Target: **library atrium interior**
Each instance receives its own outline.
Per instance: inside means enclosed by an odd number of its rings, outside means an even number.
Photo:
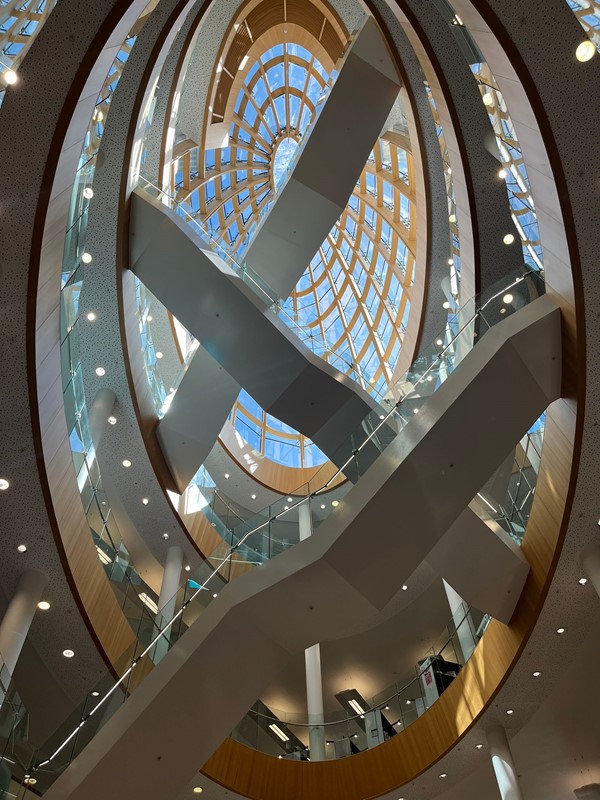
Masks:
[[[600,1],[574,0],[0,0],[0,383],[0,798],[7,800],[192,800],[600,800],[600,689],[594,678],[600,657],[600,266]]]

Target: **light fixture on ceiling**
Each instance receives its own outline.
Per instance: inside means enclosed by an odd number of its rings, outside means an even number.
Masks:
[[[153,317],[149,314],[147,317],[147,321],[150,322],[152,322],[153,321]]]
[[[91,263],[93,259],[92,255],[88,252],[84,252],[81,257],[82,262],[85,264],[89,264]]]
[[[427,375],[426,379],[428,382],[432,382],[433,381],[433,377],[430,373],[429,375]]]
[[[512,715],[514,712],[514,710],[512,709],[508,709],[507,711],[506,709],[506,714],[508,715]]]
[[[503,180],[507,177],[508,173],[506,169],[505,168],[501,168],[498,172],[498,177]]]
[[[285,505],[284,508],[285,511],[289,510],[289,505]]]
[[[484,746],[483,744],[479,743],[480,744],[476,744],[475,747],[477,750],[481,750]]]
[[[7,85],[13,85],[17,83],[18,78],[17,74],[14,70],[10,69],[3,72],[3,78]]]
[[[163,357],[163,353],[161,351],[157,351],[156,354],[156,358],[158,359],[162,359]]]
[[[515,239],[514,235],[511,233],[507,233],[503,238],[503,242],[504,244],[509,245],[513,243]]]
[[[16,547],[19,553],[23,553],[27,552],[28,547],[24,544],[22,544]]]
[[[535,671],[532,673],[533,677],[540,677],[542,673],[540,672],[542,671]]]
[[[201,787],[198,786],[193,788],[193,793],[198,794],[199,794],[203,791],[202,787]]]
[[[449,222],[451,223],[455,223],[456,221],[456,215],[454,214],[450,214],[449,217]]]
[[[401,726],[402,724],[403,723],[399,720],[395,723],[397,727],[398,726]]]
[[[117,418],[114,416],[112,415],[108,417],[107,420],[110,425],[115,425],[117,422]]]
[[[253,493],[251,496],[252,501],[253,500],[256,500],[257,496],[257,495]]]
[[[323,511],[326,507],[326,505],[325,504],[321,504],[320,507]]]
[[[51,606],[49,602],[47,601],[39,601],[37,605],[38,609],[39,609],[43,611],[49,610]]]
[[[556,631],[557,634],[561,635],[565,633],[566,632],[566,628],[562,627],[559,627]]]
[[[513,302],[514,298],[512,294],[508,293],[503,296],[502,301],[503,303],[507,305]]]
[[[95,321],[96,319],[97,318],[95,313],[93,312],[88,312],[88,313],[86,316],[87,320],[91,322]]]
[[[453,258],[448,258],[448,262],[447,262],[449,266],[451,266],[455,263],[454,262]]]
[[[447,777],[447,773],[441,773],[439,776],[440,779],[445,779]]]
[[[225,479],[229,479],[230,476],[229,473],[225,473],[224,476]]]
[[[24,783],[28,785],[33,785],[37,784],[37,779],[31,776],[27,775],[24,778]]]
[[[4,478],[0,478],[0,491],[4,491],[8,489],[10,485],[9,481],[8,480]]]
[[[348,703],[351,707],[357,714],[362,715],[365,713],[364,710],[357,700],[353,699],[348,699]]]
[[[384,420],[385,418],[385,416],[383,415],[381,415],[379,416],[380,420]]]
[[[184,568],[184,569],[186,572],[190,572],[191,570],[191,569],[190,565],[186,565]]]
[[[331,504],[333,508],[334,507],[335,508],[339,506],[339,501],[337,500],[333,500]]]
[[[217,592],[214,592],[212,596],[213,596],[213,599],[217,598],[218,594]]]
[[[408,586],[405,584],[403,585],[402,586],[402,591],[406,591],[408,590]]]
[[[97,367],[95,370],[95,374],[99,377],[103,377],[106,373],[106,372],[105,368],[101,367]]]
[[[451,167],[447,167],[446,172],[449,176],[450,175],[452,174],[452,170]]]
[[[387,705],[384,707],[384,711],[385,709],[386,711],[390,709],[389,705]]]
[[[487,92],[483,95],[482,99],[484,104],[488,107],[492,105],[493,105],[494,99],[493,94],[489,92]]]
[[[414,414],[418,414],[419,412],[419,408],[414,408],[413,411]]]
[[[95,690],[91,692],[91,695],[94,697],[98,697],[100,693],[97,691]]]
[[[169,534],[168,532],[164,532],[162,535],[163,540],[167,541],[169,538]]]
[[[406,701],[406,705],[410,705],[412,704],[412,700],[411,699],[407,699]]]
[[[436,346],[441,346],[443,345],[443,341],[440,339],[436,340]]]
[[[287,502],[291,503],[292,501],[293,503],[293,498],[289,497],[287,497]]]
[[[93,198],[94,194],[93,189],[90,187],[86,187],[83,191],[83,197],[86,199],[90,200]]]
[[[289,738],[279,726],[274,723],[270,723],[269,728],[284,742],[289,741]]]
[[[75,654],[73,650],[69,649],[65,649],[62,653],[65,658],[73,658]]]
[[[583,63],[588,61],[595,55],[596,49],[594,43],[590,39],[586,39],[577,46],[575,55],[578,61]]]
[[[588,580],[586,577],[581,577],[578,582],[580,585],[584,586],[587,584]],[[1,486],[0,488],[2,488]]]
[[[131,461],[127,459],[124,459],[122,462],[123,467],[127,468],[131,467]]]
[[[142,504],[147,505],[149,504],[149,499],[147,498],[143,498],[142,500]]]

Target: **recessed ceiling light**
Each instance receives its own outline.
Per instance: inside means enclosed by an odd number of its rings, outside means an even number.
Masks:
[[[96,314],[93,312],[89,312],[86,316],[88,321],[92,322],[96,320]]]
[[[540,672],[542,671],[535,671],[532,673],[533,677],[540,677],[542,673]]]
[[[583,586],[587,584],[588,580],[586,577],[583,577],[579,579],[578,583]],[[1,485],[0,488],[2,488]]]
[[[398,726],[401,726],[402,724],[403,723],[399,720],[395,723],[397,727]]]
[[[216,593],[213,593],[213,598],[217,598],[218,594],[219,593],[214,592]]]
[[[70,649],[67,649],[63,651],[63,656],[67,658],[71,658],[75,655],[74,651]]]
[[[162,359],[163,357],[163,353],[161,351],[157,351],[156,354],[156,358],[158,359]]]
[[[10,485],[9,481],[4,478],[0,478],[0,491],[4,491],[8,489]]]
[[[289,503],[293,502],[293,498],[289,497],[287,497],[287,502],[291,502]]]
[[[449,222],[451,223],[455,223],[456,221],[456,216],[455,214],[451,214],[450,216],[449,214]]]
[[[91,695],[94,697],[98,697],[100,693],[97,691],[95,690],[91,692]]]
[[[506,309],[505,308],[501,308],[500,311],[501,314],[505,314],[506,313]]]
[[[229,473],[225,473],[224,475],[225,479],[229,479],[230,476]]]
[[[476,744],[476,749],[480,750],[482,749],[484,745],[480,743],[481,744]]]
[[[144,498],[143,497],[142,502],[144,505],[148,505],[149,504],[149,500],[148,498]]]
[[[109,424],[114,425],[117,423],[117,419],[115,416],[111,415],[112,416],[109,416],[107,420]]]
[[[50,603],[47,601],[40,601],[37,605],[37,606],[40,610],[45,611],[50,609]]]
[[[578,61],[582,62],[586,62],[590,60],[594,55],[596,51],[594,43],[591,40],[587,39],[580,43],[576,49],[576,57]]]
[[[503,240],[504,244],[509,245],[513,243],[515,239],[514,235],[511,233],[504,235]]]
[[[253,493],[251,496],[251,499],[254,500],[255,500],[257,496],[255,496],[257,495]]]
[[[513,302],[514,298],[512,294],[508,293],[503,296],[502,300],[504,304],[509,304]]]
[[[447,774],[445,773],[441,773],[439,776],[440,779],[443,779],[447,777]]]
[[[13,70],[9,69],[3,73],[3,77],[7,85],[15,85],[18,79],[17,73]]]
[[[380,420],[384,420],[385,418],[385,416],[384,415],[380,415],[379,418]]]
[[[81,257],[82,262],[85,264],[89,264],[91,263],[93,259],[92,255],[88,252],[84,252]]]
[[[402,587],[403,592],[408,590],[408,587],[405,583]]]
[[[448,262],[448,265],[452,266],[454,263],[453,258],[449,258],[447,264]]]
[[[162,535],[163,540],[167,541],[169,538],[169,534],[168,532],[164,532]]]
[[[337,500],[333,500],[331,504],[334,508],[339,506],[339,501]]]
[[[123,467],[127,468],[131,467],[131,461],[127,459],[124,459],[122,462]]]
[[[501,168],[498,173],[498,177],[503,180],[504,179],[507,177],[508,173],[506,169],[505,168]]]
[[[150,315],[147,316],[147,321],[149,322],[153,321],[153,317]]]
[[[436,346],[441,346],[443,345],[443,341],[440,339],[436,340]]]
[[[18,546],[17,549],[19,553],[25,553],[27,550],[27,546],[24,544],[22,544]]]
[[[321,504],[320,507],[323,511],[326,507],[326,505],[325,504]]]
[[[24,783],[29,785],[33,785],[37,784],[37,779],[33,777],[29,776],[25,776],[24,781]]]
[[[409,700],[406,700],[406,705],[410,705],[412,704],[412,700],[411,699],[407,699]]]
[[[447,301],[446,300],[443,304],[443,308],[446,310],[448,310],[450,307],[450,303]]]
[[[419,413],[419,409],[418,408],[414,408],[413,411],[414,414],[418,414]]]
[[[83,190],[83,194],[84,198],[89,200],[93,198],[94,194],[93,190],[91,187],[87,187]]]
[[[185,571],[187,572],[191,571],[191,569],[190,565],[186,565],[184,568]]]
[[[493,94],[489,92],[485,92],[482,98],[484,105],[489,106],[493,105],[494,99]]]
[[[199,786],[195,787],[194,786],[193,793],[198,794],[199,794],[203,791],[202,787],[197,787]]]
[[[384,708],[384,710],[389,710],[390,708],[387,704]]]
[[[560,635],[565,633],[566,631],[567,630],[563,627],[559,627],[556,632]]]
[[[433,377],[432,375],[428,375],[426,379],[428,382],[432,382],[433,381]]]
[[[514,712],[514,710],[512,709],[508,709],[507,711],[506,709],[506,714],[508,715],[512,715]]]
[[[97,367],[95,370],[96,375],[99,377],[103,377],[106,373],[106,372],[105,368],[101,367]]]

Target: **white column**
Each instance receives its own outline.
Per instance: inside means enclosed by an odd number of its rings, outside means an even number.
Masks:
[[[30,570],[20,576],[15,593],[0,624],[0,656],[8,672],[12,676],[38,605],[48,581],[44,574],[36,570]]]
[[[156,616],[156,623],[159,628],[171,620],[175,612],[176,598],[180,586],[183,563],[183,552],[181,547],[174,545],[169,548],[167,552],[158,604],[158,612]],[[153,659],[157,664],[169,649],[169,632],[158,641],[153,653]]]
[[[499,726],[488,731],[487,736],[493,768],[502,800],[524,800],[519,786],[516,769],[514,764],[505,729]]]
[[[600,598],[600,545],[596,544],[584,551],[582,562],[585,573],[591,582],[597,594]]]
[[[470,614],[465,615],[467,605],[456,591],[444,580],[443,582],[446,593],[451,614],[457,630],[457,635],[465,663],[470,657],[476,645],[475,638],[472,629],[472,624],[470,618]]]
[[[309,725],[309,740],[310,758],[314,761],[321,761],[326,759],[325,746],[325,731],[323,725],[324,716],[320,651],[320,646],[318,643],[305,650],[305,664],[307,695],[307,705]],[[308,499],[298,507],[299,525],[299,534],[300,542],[312,536],[312,522],[310,510],[310,500]]]

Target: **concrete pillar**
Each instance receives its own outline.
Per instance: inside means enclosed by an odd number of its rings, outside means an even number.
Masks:
[[[523,800],[523,796],[519,786],[517,772],[513,760],[505,729],[499,726],[488,731],[487,736],[490,753],[500,795],[503,800]]]
[[[448,601],[452,618],[456,627],[458,641],[462,652],[464,663],[469,659],[476,645],[475,638],[469,613],[465,615],[467,605],[456,591],[444,580],[443,582]]]
[[[156,616],[156,624],[160,628],[171,620],[175,612],[176,599],[177,593],[180,587],[183,564],[183,551],[181,547],[174,545],[169,548],[167,552],[158,604],[158,612]],[[159,662],[169,649],[170,629],[157,643],[153,653],[153,659],[155,663]]]
[[[39,602],[48,580],[44,574],[36,570],[29,570],[20,576],[15,593],[12,598],[0,625],[0,656],[8,673],[12,676]]]
[[[595,544],[583,551],[582,563],[585,573],[591,582],[597,594],[600,598],[600,544]]]
[[[307,705],[309,725],[309,741],[310,757],[312,761],[321,761],[326,759],[325,746],[325,731],[323,725],[324,712],[323,707],[322,680],[321,671],[320,646],[318,643],[305,650],[305,664],[307,695]],[[312,522],[310,508],[310,500],[308,499],[298,507],[299,525],[299,537],[302,542],[312,535]]]

